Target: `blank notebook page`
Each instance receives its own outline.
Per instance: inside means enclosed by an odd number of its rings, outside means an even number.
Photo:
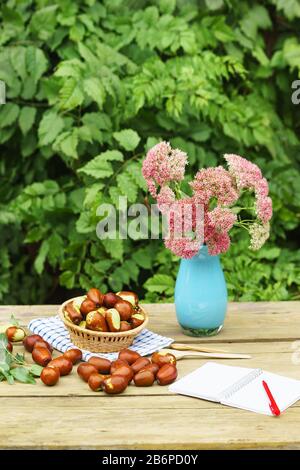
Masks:
[[[270,401],[262,384],[263,379],[267,383],[274,398],[280,410],[283,411],[300,399],[300,381],[275,374],[269,372],[261,371],[261,374],[252,381],[234,393],[229,398],[221,399],[221,403],[231,406],[268,415],[272,415],[269,406]]]
[[[201,367],[174,383],[169,388],[170,391],[177,393],[219,402],[220,400],[220,395],[223,391],[253,370],[249,368],[222,365],[214,362],[207,362]]]

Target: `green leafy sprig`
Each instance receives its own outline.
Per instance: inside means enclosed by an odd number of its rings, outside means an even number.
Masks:
[[[39,377],[43,368],[36,364],[28,364],[26,363],[24,354],[17,353],[15,355],[9,352],[7,348],[8,342],[6,335],[3,332],[0,336],[0,382],[5,380],[10,384],[12,384],[16,381],[29,384],[36,384],[35,377]]]

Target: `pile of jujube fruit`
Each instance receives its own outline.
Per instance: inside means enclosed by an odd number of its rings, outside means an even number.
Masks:
[[[114,362],[107,359],[93,356],[87,362],[83,362],[78,365],[77,372],[80,377],[86,382],[93,391],[104,391],[109,394],[117,394],[123,392],[132,381],[138,387],[145,387],[152,386],[156,380],[159,385],[166,385],[170,384],[176,380],[178,374],[176,366],[176,359],[174,355],[162,351],[153,353],[150,359],[142,356],[138,353],[129,349],[124,349],[119,352],[118,357]],[[61,355],[53,359],[52,357],[53,347],[39,335],[34,334],[26,337],[23,341],[25,349],[32,354],[32,360],[44,368],[41,373],[41,379],[45,385],[51,386],[56,385],[60,378],[70,374],[74,365],[82,360],[82,352],[77,348],[70,349]]]
[[[150,359],[142,356],[138,353],[129,349],[122,349],[118,355],[118,359],[112,362],[107,359],[94,356],[89,359],[87,363],[83,363],[78,366],[77,373],[89,386],[93,391],[97,392],[102,390],[108,394],[117,394],[123,392],[132,381],[138,387],[148,387],[153,385],[156,380],[159,385],[166,385],[170,384],[176,380],[178,374],[176,366],[176,359],[174,355],[162,351],[153,353]]]
[[[134,329],[143,324],[145,320],[143,311],[139,305],[139,300],[137,294],[131,291],[122,291],[115,293],[111,292],[104,294],[97,288],[91,288],[85,296],[79,297],[67,303],[64,308],[64,315],[67,320],[80,327],[98,332],[125,332]]]

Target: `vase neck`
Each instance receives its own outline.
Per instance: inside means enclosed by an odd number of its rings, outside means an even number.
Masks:
[[[195,255],[193,259],[197,260],[198,259],[213,259],[217,260],[219,259],[219,255],[215,255],[215,256],[209,254],[208,248],[207,245],[202,245],[200,249],[199,248],[199,252]]]

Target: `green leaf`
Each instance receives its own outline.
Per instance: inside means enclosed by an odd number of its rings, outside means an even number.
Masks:
[[[260,5],[255,5],[249,10],[244,17],[241,22],[241,28],[244,34],[250,38],[255,39],[257,34],[257,30],[260,28],[266,29],[271,28],[272,24],[268,11],[264,6]]]
[[[125,150],[130,151],[134,150],[138,145],[140,141],[140,138],[136,131],[135,131],[131,129],[125,129],[119,132],[114,132],[113,135],[114,137],[118,142]]]
[[[100,179],[110,177],[113,173],[113,168],[110,161],[123,161],[123,156],[120,151],[107,151],[102,153],[98,155],[88,162],[85,166],[82,167],[77,171]]]
[[[7,380],[8,384],[11,385],[14,383],[14,379],[10,372],[10,371],[9,367],[8,369],[2,367],[2,364],[0,364],[0,382],[2,377]]]
[[[12,357],[10,353],[7,350],[8,339],[5,333],[1,333],[0,336],[0,367],[1,367],[3,371],[9,370],[10,365],[12,361]]]
[[[155,274],[154,276],[150,278],[145,282],[144,287],[151,292],[154,292],[163,293],[167,295],[171,295],[173,293],[174,287],[174,280],[171,276],[164,274]]]
[[[26,48],[24,47],[17,46],[15,47],[10,48],[10,60],[13,67],[16,72],[22,80],[26,80],[25,79],[27,75],[26,64]]]
[[[43,50],[34,46],[28,46],[26,50],[26,68],[29,74],[28,79],[29,85],[31,82],[34,86],[42,76],[48,67],[48,61]],[[29,99],[32,96],[28,96]],[[35,90],[35,88],[32,89]]]
[[[50,38],[53,33],[54,33],[57,20],[57,11],[58,5],[50,5],[52,6],[47,6],[38,10],[34,12],[31,19],[30,26],[31,31],[39,38],[45,41]]]
[[[58,149],[65,154],[65,155],[74,159],[78,158],[77,150],[78,142],[78,134],[77,129],[75,129],[71,132],[65,132],[58,136],[58,137],[54,144],[54,149]]]
[[[128,197],[128,201],[131,202],[135,202],[137,198],[138,187],[137,186],[130,175],[126,172],[125,172],[118,175],[117,178],[118,187],[119,187],[122,194]]]
[[[35,364],[33,364],[29,369],[29,373],[35,377],[40,377],[41,373],[43,369],[43,367],[39,365]]]
[[[123,242],[121,239],[103,239],[101,241],[107,253],[110,254],[113,259],[122,260],[123,256],[124,249]]]
[[[140,266],[145,269],[150,269],[152,264],[151,257],[152,255],[151,250],[148,246],[147,248],[141,248],[136,251],[133,252],[132,257],[135,262]]]
[[[66,110],[71,110],[76,107],[82,104],[84,99],[84,96],[82,92],[79,84],[76,79],[71,77],[66,80],[63,85],[59,93],[60,101],[60,108]]]
[[[36,270],[38,274],[41,274],[43,271],[46,258],[49,251],[49,244],[47,240],[44,240],[41,245],[39,250],[38,255],[35,260],[34,263],[35,270]]]
[[[17,120],[19,113],[19,106],[13,103],[7,103],[4,105],[0,106],[0,128],[3,128],[8,126],[12,124]]]
[[[103,85],[100,79],[95,77],[90,77],[92,78],[85,79],[83,85],[84,90],[89,97],[93,99],[98,105],[99,109],[102,109],[105,99],[105,90]]]
[[[28,133],[28,132],[32,127],[34,123],[36,114],[36,108],[32,107],[24,106],[21,110],[19,117],[19,125],[23,134],[24,135]]]
[[[208,9],[212,10],[216,10],[221,8],[224,4],[224,1],[222,0],[205,0],[206,5]]]
[[[76,222],[76,229],[78,233],[82,233],[83,234],[95,232],[96,228],[96,224],[94,224],[91,220],[91,216],[90,212],[86,211],[82,211],[84,212],[81,212],[80,216]]]
[[[35,380],[31,374],[30,374],[29,370],[24,367],[17,367],[10,370],[10,374],[12,375],[14,379],[22,383],[33,384],[35,384]]]
[[[60,276],[60,281],[62,285],[69,289],[71,289],[74,287],[75,281],[75,273],[74,273],[70,271],[64,271]]]
[[[53,142],[57,136],[62,130],[64,126],[64,122],[62,118],[54,111],[49,111],[44,113],[43,117],[40,123],[38,131],[39,139],[39,145],[44,146],[49,144]]]
[[[176,0],[159,0],[159,8],[162,13],[167,14],[172,14],[176,6]]]

